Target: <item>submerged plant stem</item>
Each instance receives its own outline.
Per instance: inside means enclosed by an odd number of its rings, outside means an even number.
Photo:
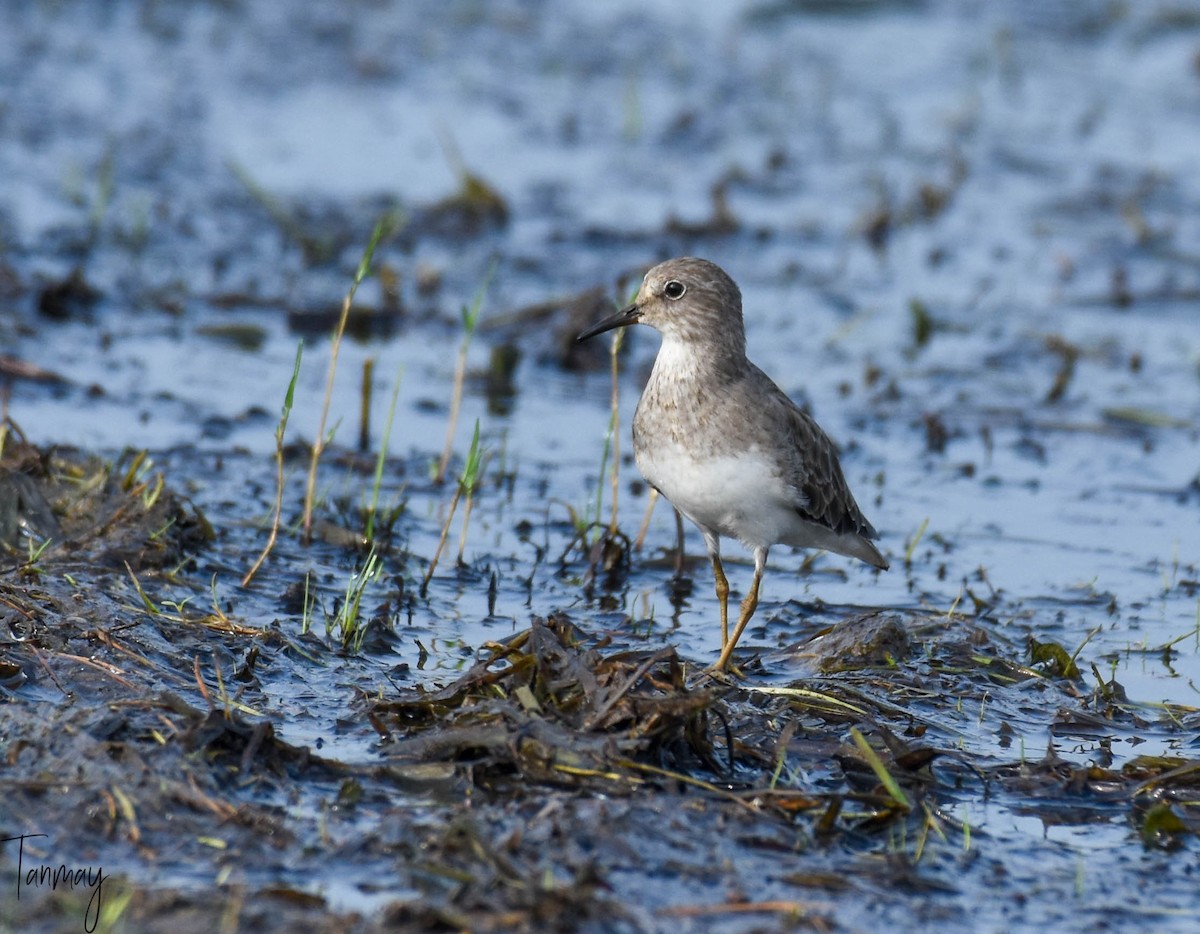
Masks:
[[[369,357],[363,361],[360,403],[360,419],[358,445],[360,451],[365,452],[369,450],[371,433],[370,422],[371,404],[373,392],[373,377],[375,361],[374,357]]]

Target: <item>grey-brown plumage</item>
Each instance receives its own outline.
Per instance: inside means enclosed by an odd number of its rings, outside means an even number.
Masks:
[[[841,470],[835,446],[811,417],[804,413],[746,356],[740,290],[723,270],[706,260],[684,257],[662,263],[648,271],[634,303],[578,335],[581,341],[610,329],[639,322],[655,327],[664,338],[649,381],[638,404],[633,426],[635,459],[646,480],[701,529],[713,565],[721,611],[723,649],[716,668],[723,669],[755,609],[769,548],[775,544],[821,548],[859,559],[883,570],[889,565],[870,540],[878,536],[855,502]],[[722,535],[738,539],[755,553],[755,575],[731,639],[728,634],[728,586],[720,560],[719,540]]]

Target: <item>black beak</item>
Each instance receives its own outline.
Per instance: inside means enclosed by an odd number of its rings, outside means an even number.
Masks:
[[[616,313],[603,319],[580,333],[574,340],[578,343],[607,331],[637,323],[643,314],[636,304],[632,304]]]

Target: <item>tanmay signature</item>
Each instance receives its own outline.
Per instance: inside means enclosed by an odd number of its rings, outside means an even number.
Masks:
[[[74,867],[63,864],[59,865],[39,864],[27,867],[24,862],[24,844],[27,839],[46,837],[48,834],[38,833],[0,838],[0,844],[19,840],[17,868],[16,897],[20,900],[23,889],[91,889],[92,893],[84,914],[84,930],[89,934],[95,930],[100,916],[103,883],[105,875],[101,867]]]

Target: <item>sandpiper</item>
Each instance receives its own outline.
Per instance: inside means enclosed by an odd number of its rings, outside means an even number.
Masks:
[[[635,462],[646,480],[701,529],[713,568],[721,614],[722,650],[714,668],[723,671],[755,610],[769,548],[776,544],[819,548],[856,558],[883,570],[889,565],[871,540],[879,537],[852,497],[840,466],[836,447],[819,426],[746,356],[741,294],[736,284],[720,267],[706,260],[683,256],[650,268],[632,304],[577,335],[578,342],[618,327],[641,322],[660,331],[662,342],[633,420]],[[754,553],[754,574],[731,638],[728,625],[728,584],[720,557],[720,536],[736,538]]]

